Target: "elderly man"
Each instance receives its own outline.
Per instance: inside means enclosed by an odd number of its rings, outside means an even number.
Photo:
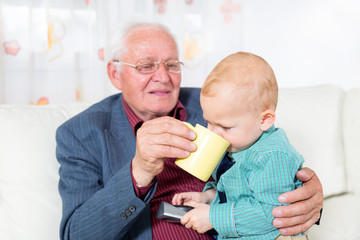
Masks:
[[[179,60],[176,42],[167,29],[161,25],[146,23],[138,23],[130,26],[121,34],[112,38],[112,59],[108,64],[108,74],[112,84],[122,92],[109,97],[91,107],[60,126],[57,132],[57,158],[61,166],[59,188],[63,203],[63,215],[60,228],[60,239],[212,239],[211,234],[200,234],[179,224],[163,221],[156,218],[156,212],[161,201],[170,202],[175,193],[187,191],[202,191],[204,183],[174,165],[174,158],[187,156],[197,148],[192,141],[196,134],[180,122],[185,120],[193,124],[198,123],[205,125],[199,102],[200,89],[192,88],[180,88],[182,64]],[[295,204],[275,208],[273,212],[275,217],[274,224],[285,235],[303,232],[318,220],[322,203],[322,191],[321,184],[314,172],[309,169],[302,169],[297,175],[299,179],[305,182],[303,187],[280,196],[279,201]]]

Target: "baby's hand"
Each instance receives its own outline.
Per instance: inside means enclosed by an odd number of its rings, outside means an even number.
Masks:
[[[191,200],[197,202],[202,202],[203,200],[203,193],[201,192],[182,192],[184,193],[175,194],[172,200],[172,204],[175,205],[185,205],[183,204]]]
[[[180,221],[186,228],[191,228],[201,234],[202,234],[212,229],[213,227],[209,219],[209,217],[210,205],[193,201],[189,201],[185,204],[194,208],[183,216]]]
[[[183,205],[189,201],[194,201],[199,203],[203,203],[210,204],[213,200],[216,194],[216,190],[212,188],[204,192],[185,192],[177,194],[175,194],[172,200],[172,204],[175,205]]]

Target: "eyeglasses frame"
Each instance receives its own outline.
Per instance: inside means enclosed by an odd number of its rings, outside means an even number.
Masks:
[[[136,65],[120,61],[116,59],[111,60],[116,63],[124,64],[125,65],[135,68],[139,73],[144,74],[149,74],[153,73],[157,71],[160,65],[160,63],[163,63],[165,66],[166,70],[170,73],[181,73],[181,68],[180,66],[180,71],[175,72],[173,71],[169,71],[167,66],[167,62],[169,61],[173,61],[179,63],[183,66],[184,66],[184,63],[180,61],[176,60],[161,61],[159,62],[154,61],[155,66],[157,66],[155,70],[151,72],[145,73],[139,71],[138,69],[140,62]]]

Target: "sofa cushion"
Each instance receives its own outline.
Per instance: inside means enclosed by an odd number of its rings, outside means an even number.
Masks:
[[[61,106],[22,106],[0,105],[0,214],[0,239],[59,239],[59,226],[61,215],[61,200],[57,189],[58,179],[58,170],[59,166],[55,156],[55,131],[58,126],[73,115],[83,110],[86,106],[79,104],[75,104],[70,107],[65,105]]]
[[[344,129],[344,145],[346,160],[346,166],[350,190],[356,194],[360,196],[359,172],[360,174],[360,89],[351,89],[346,93],[344,103],[343,123]]]
[[[342,193],[347,191],[347,184],[345,172],[345,163],[342,136],[342,107],[344,95],[344,91],[339,87],[331,85],[286,89],[280,89],[277,113],[276,126],[284,129],[290,141],[293,145],[303,156],[305,160],[304,166],[308,166],[315,171],[323,185],[324,196],[328,197],[332,195]]]
[[[359,215],[360,211],[360,204],[359,197],[352,194],[346,194],[334,197],[327,199],[324,201],[322,217],[321,220],[320,225],[316,225],[312,226],[308,233],[311,239],[318,240],[343,240],[347,239],[356,240],[360,239],[360,233],[359,229],[360,223]]]

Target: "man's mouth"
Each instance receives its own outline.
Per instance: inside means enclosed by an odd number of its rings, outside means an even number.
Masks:
[[[171,93],[170,92],[169,90],[153,90],[155,91],[150,91],[150,95],[151,94],[158,96],[166,96]]]

